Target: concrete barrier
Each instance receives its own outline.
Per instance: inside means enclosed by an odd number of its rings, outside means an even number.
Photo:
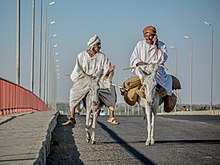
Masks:
[[[46,159],[47,157],[50,153],[50,143],[52,136],[51,138],[51,133],[52,133],[57,124],[57,119],[60,113],[58,112],[60,111],[56,112],[53,118],[51,118],[51,122],[49,124],[47,132],[45,132],[45,139],[42,143],[42,145],[39,152],[39,156],[38,157],[34,163],[34,165],[46,165]]]

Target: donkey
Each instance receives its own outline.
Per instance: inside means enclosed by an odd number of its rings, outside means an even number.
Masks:
[[[156,81],[156,77],[158,66],[158,64],[155,65],[149,64],[151,69],[150,69],[149,73],[146,72],[141,69],[141,67],[138,67],[138,71],[142,78],[141,79],[141,83],[143,84],[144,88],[145,98],[138,96],[138,102],[140,106],[144,109],[145,116],[147,117],[146,124],[148,134],[147,139],[145,144],[148,145],[152,145],[155,143],[154,138],[154,132],[155,122],[156,112],[158,108],[159,105],[162,104],[162,99],[156,89],[157,84]]]
[[[86,140],[89,144],[90,141],[92,144],[95,144],[95,128],[97,121],[98,114],[100,113],[101,107],[100,101],[98,95],[99,86],[97,78],[91,78],[91,81],[89,85],[90,87],[90,89],[87,95],[86,96],[85,100],[86,104],[86,129],[85,127],[86,133]]]

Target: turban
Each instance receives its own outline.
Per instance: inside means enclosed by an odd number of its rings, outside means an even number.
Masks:
[[[97,35],[94,35],[94,36],[90,38],[87,44],[89,48],[91,48],[96,44],[102,41],[100,39]]]
[[[152,34],[156,34],[156,28],[152,26],[148,26],[144,28],[143,31],[144,35],[146,33]]]

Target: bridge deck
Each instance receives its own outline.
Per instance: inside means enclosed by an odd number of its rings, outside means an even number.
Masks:
[[[87,144],[85,138],[85,116],[77,116],[77,124],[74,126],[65,127],[60,124],[67,119],[67,115],[59,115],[58,112],[49,111],[43,112],[18,114],[20,115],[8,117],[0,116],[0,165],[5,164],[48,164],[109,164],[167,164],[171,163],[178,164],[219,164],[220,160],[220,139],[219,141],[220,133],[219,129],[220,125],[219,116],[213,116],[203,115],[197,116],[189,115],[183,116],[169,115],[158,115],[156,119],[156,134],[155,139],[157,143],[153,146],[145,146],[146,134],[146,126],[142,116],[117,116],[121,124],[117,126],[107,123],[107,116],[102,116],[98,118],[97,129],[97,134],[96,138],[97,142],[95,145]],[[52,142],[50,147],[50,140],[52,137]]]

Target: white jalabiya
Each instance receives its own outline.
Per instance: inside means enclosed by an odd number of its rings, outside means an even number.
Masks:
[[[79,53],[76,59],[76,63],[74,68],[70,76],[71,80],[73,81],[73,85],[70,91],[70,95],[69,102],[70,108],[76,107],[84,96],[86,95],[89,90],[90,77],[89,79],[89,77],[85,75],[85,73],[90,76],[97,77],[101,77],[100,81],[99,82],[100,88],[110,88],[111,80],[112,82],[112,76],[114,75],[110,74],[107,78],[106,74],[109,68],[110,62],[106,55],[100,52],[95,55],[96,56],[90,57],[90,56],[86,51],[82,51],[84,52]]]
[[[154,46],[146,43],[146,40],[144,40],[138,42],[131,56],[130,61],[130,65],[131,67],[135,67],[138,62],[154,63],[158,63],[164,65],[164,64],[168,57],[167,52],[166,46],[163,42],[159,41],[158,40],[158,45],[159,51],[158,49],[158,54],[155,53],[155,49]],[[157,73],[156,79],[157,83],[166,89],[168,95],[172,95],[172,79],[171,75],[167,74],[164,69],[164,68],[160,66]],[[145,66],[142,66],[140,67],[146,71],[150,70],[149,69],[149,68]],[[135,74],[142,78],[136,68],[135,70]]]

